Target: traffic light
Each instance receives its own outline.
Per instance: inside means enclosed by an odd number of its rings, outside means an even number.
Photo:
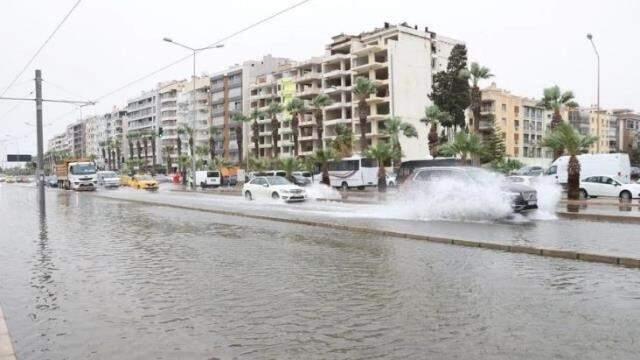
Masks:
[[[163,128],[161,127],[158,128],[158,133],[159,137],[162,137],[163,135]]]

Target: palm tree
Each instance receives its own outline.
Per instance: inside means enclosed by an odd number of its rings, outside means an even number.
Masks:
[[[402,151],[400,141],[399,139],[401,134],[408,138],[418,138],[417,130],[412,124],[402,121],[401,117],[394,116],[389,118],[385,122],[386,134],[390,135],[390,140],[394,156],[393,160],[396,162],[394,165],[399,165],[402,155]]]
[[[236,136],[236,140],[238,151],[238,163],[241,165],[243,161],[243,132],[244,124],[250,122],[252,119],[240,113],[235,113],[232,119],[238,124],[235,127]]]
[[[438,124],[444,121],[445,123],[450,120],[451,116],[448,113],[441,111],[437,105],[432,105],[425,108],[425,117],[420,120],[430,127],[428,135],[428,147],[429,153],[434,159],[438,152],[439,137],[437,131]]]
[[[481,105],[482,101],[480,89],[478,85],[479,81],[482,80],[487,79],[494,76],[487,67],[481,66],[476,62],[472,62],[470,66],[469,73],[470,78],[472,83],[471,92],[471,108],[473,115],[473,128],[475,133],[479,132],[479,127],[481,115]]]
[[[142,141],[144,152],[144,163],[145,171],[148,171],[147,168],[148,148],[149,142],[148,134],[142,134]]]
[[[259,128],[258,119],[264,116],[264,113],[257,109],[255,109],[251,112],[250,117],[253,121],[252,126],[251,124],[252,134],[252,138],[254,145],[254,156],[257,157],[259,156]]]
[[[209,146],[204,146],[198,145],[195,147],[196,161],[196,169],[202,169],[206,163],[206,159],[210,153],[209,150]],[[213,157],[212,162],[214,158]]]
[[[114,145],[116,155],[115,157],[116,159],[115,164],[116,170],[119,170],[120,169],[121,159],[121,146],[122,146],[120,138],[116,138],[113,142],[113,147]]]
[[[186,170],[189,166],[191,162],[190,156],[186,155],[179,155],[178,160],[178,165],[179,169],[182,169],[181,174],[182,181],[182,185],[186,185],[187,181],[186,176]]]
[[[156,167],[157,163],[156,158],[156,143],[157,135],[154,130],[147,135],[147,137],[151,145],[152,158],[152,162],[151,175],[155,175]]]
[[[101,141],[100,143],[99,141],[99,146],[101,149],[102,159],[105,160],[106,160],[106,148],[105,150],[106,143],[105,141]]]
[[[440,149],[440,153],[446,156],[460,156],[463,164],[466,165],[466,161],[470,155],[471,156],[481,155],[484,151],[484,147],[479,136],[477,134],[461,131],[456,134],[452,142],[446,144]]]
[[[303,100],[298,98],[294,98],[286,105],[286,110],[290,113],[292,117],[291,122],[291,129],[293,138],[294,154],[295,157],[298,157],[299,153],[298,149],[299,127],[300,120],[303,115],[306,108],[305,104]]]
[[[365,153],[367,157],[376,159],[378,163],[378,192],[386,192],[387,188],[386,174],[385,163],[398,156],[397,155],[395,150],[394,150],[392,145],[385,143],[379,143],[374,146],[367,149]]]
[[[182,166],[181,168],[179,159],[181,155],[182,157],[182,138],[185,133],[184,129],[182,127],[178,127],[176,131],[177,133],[176,147],[177,157],[176,162],[177,160],[177,171],[182,174]]]
[[[330,146],[334,153],[340,157],[348,157],[352,155],[354,138],[351,126],[346,126],[342,124],[338,124],[335,129],[336,134],[336,138],[332,141],[331,140]]]
[[[581,168],[577,156],[581,152],[588,149],[594,143],[599,139],[594,136],[583,136],[568,123],[562,121],[556,128],[548,132],[544,137],[542,142],[543,146],[548,147],[556,151],[561,151],[566,152],[570,156],[567,169],[568,177],[568,198],[571,200],[579,199],[580,191],[579,192],[580,172]]]
[[[183,133],[187,135],[188,139],[189,151],[192,159],[195,155],[195,149],[194,145],[195,139],[194,140],[195,133],[194,129],[189,126],[185,124],[182,124]]]
[[[358,101],[358,111],[360,131],[360,150],[363,154],[369,146],[366,138],[366,132],[367,118],[369,111],[369,107],[367,103],[369,96],[376,93],[376,86],[368,78],[358,77],[352,91],[354,96]]]
[[[167,174],[170,174],[172,166],[172,164],[171,153],[173,149],[172,146],[168,145],[164,147],[164,153],[166,154],[167,170]]]
[[[328,168],[328,164],[334,157],[333,151],[329,149],[318,149],[312,156],[313,161],[318,164],[320,164],[321,172],[321,183],[330,186],[330,180]]]
[[[248,162],[248,170],[255,171],[263,171],[267,168],[267,164],[266,163],[263,159],[256,157],[249,157]]]
[[[277,158],[279,154],[278,142],[279,138],[279,129],[280,125],[277,116],[280,113],[285,109],[279,102],[273,101],[269,105],[267,112],[271,119],[272,143],[273,148],[272,149],[272,157]]]
[[[138,160],[141,160],[142,158],[142,144],[141,146],[140,138],[139,134],[136,134],[136,142],[137,154]]]
[[[134,153],[133,148],[134,150],[134,146],[135,134],[130,133],[128,134],[127,135],[128,146],[129,154],[129,160],[133,160]]]
[[[319,142],[318,150],[322,150],[324,148],[323,133],[323,116],[322,112],[324,108],[332,104],[333,102],[329,96],[325,94],[321,94],[312,99],[311,104],[313,111],[314,117],[316,121],[316,130]]]
[[[216,156],[216,143],[215,139],[219,134],[219,129],[213,125],[209,127],[208,131],[209,135],[208,144],[209,148],[208,150],[210,158],[212,161]]]
[[[560,111],[563,106],[571,109],[579,106],[574,100],[574,95],[572,91],[561,92],[560,88],[556,85],[549,88],[545,88],[543,91],[543,97],[539,104],[541,106],[548,110],[553,110],[552,120],[550,124],[551,129],[555,129],[563,120]]]
[[[299,164],[296,158],[292,157],[285,157],[281,162],[282,169],[286,172],[286,177],[289,181],[293,182],[293,178],[292,175],[293,171],[297,170],[299,166]]]

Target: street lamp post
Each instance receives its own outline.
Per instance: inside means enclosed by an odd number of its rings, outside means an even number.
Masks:
[[[194,155],[194,156],[191,156],[191,175],[192,179],[191,184],[191,188],[194,189],[195,187],[195,165],[195,151],[194,149],[196,141],[196,116],[197,112],[196,103],[196,54],[201,51],[209,49],[221,48],[225,46],[221,44],[200,48],[194,48],[175,41],[170,38],[166,37],[162,39],[167,42],[171,43],[184,48],[192,52],[193,58],[193,69],[192,108],[193,115],[191,123],[192,133],[191,137],[192,137],[191,151]]]
[[[597,62],[597,101],[596,108],[597,106],[596,113],[596,123],[598,135],[599,136],[601,135],[600,126],[600,58],[599,53],[593,40],[593,36],[591,33],[587,33],[587,38],[591,43],[596,56]],[[598,139],[596,148],[598,153],[600,152],[600,145],[601,139]]]

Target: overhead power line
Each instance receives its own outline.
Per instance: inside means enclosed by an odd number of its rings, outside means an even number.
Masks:
[[[270,15],[237,31],[230,34],[206,46],[207,47],[215,46],[243,33],[249,30],[273,19],[302,5],[311,1],[312,0],[303,0]],[[133,80],[116,89],[96,98],[95,102],[99,101],[129,87],[130,86],[146,79],[190,58],[191,58],[191,55],[187,55],[159,68],[148,74]]]
[[[0,95],[1,96],[5,95],[6,93],[16,82],[28,68],[35,59],[62,26],[70,16],[80,3],[83,0],[78,0],[58,24],[51,34],[47,38],[44,42],[38,49],[35,53],[22,69],[14,78],[10,83],[3,91]]]

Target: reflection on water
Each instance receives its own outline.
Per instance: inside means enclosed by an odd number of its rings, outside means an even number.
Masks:
[[[354,358],[441,359],[487,358],[572,359],[580,351],[582,359],[632,358],[637,354],[640,335],[640,281],[637,270],[568,261],[348,233],[312,227],[306,227],[106,200],[87,194],[48,192],[45,205],[43,198],[30,202],[30,188],[9,193],[0,187],[0,218],[8,221],[12,233],[0,233],[0,294],[20,359],[63,359],[106,358],[122,359],[293,358],[350,359]]]

